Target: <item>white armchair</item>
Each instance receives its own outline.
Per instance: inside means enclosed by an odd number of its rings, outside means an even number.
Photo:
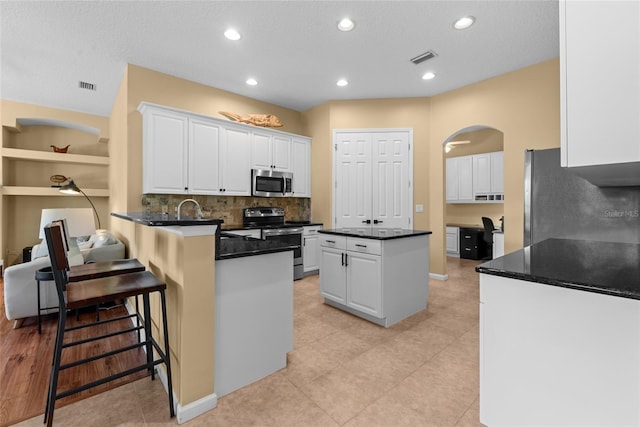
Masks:
[[[35,245],[32,250],[33,259],[29,262],[7,267],[4,272],[4,296],[6,317],[10,320],[17,320],[37,315],[38,308],[35,272],[40,269],[52,265],[46,250],[46,242],[42,241],[40,245]],[[125,245],[108,232],[102,232],[91,237],[88,242],[79,244],[80,255],[70,256],[69,261],[70,265],[77,265],[82,263],[108,261],[125,258]],[[40,289],[41,307],[56,307],[58,302],[54,281],[49,282],[41,282]],[[43,314],[57,311],[57,309],[43,311]],[[19,326],[20,322],[16,322],[15,326]]]

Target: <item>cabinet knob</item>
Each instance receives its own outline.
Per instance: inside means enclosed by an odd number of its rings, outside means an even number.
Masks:
[[[187,189],[188,191],[188,187],[184,187],[185,192]]]

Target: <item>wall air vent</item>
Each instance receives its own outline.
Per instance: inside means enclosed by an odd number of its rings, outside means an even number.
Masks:
[[[79,88],[84,89],[95,91],[97,90],[97,88],[96,84],[92,83],[85,82],[83,81],[79,81]]]
[[[434,51],[430,50],[428,50],[428,51],[411,59],[410,61],[417,65],[423,62],[433,58],[437,56],[437,55]]]

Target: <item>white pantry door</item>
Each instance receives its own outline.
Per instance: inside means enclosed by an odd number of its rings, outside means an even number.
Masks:
[[[372,186],[371,175],[371,135],[363,133],[342,133],[336,135],[336,140],[334,144],[335,166],[335,175],[334,184],[336,228],[349,227],[363,227],[367,219],[371,220],[372,198],[371,190]]]
[[[379,226],[385,228],[396,228],[411,229],[412,227],[409,222],[411,207],[409,200],[410,179],[409,172],[409,136],[407,132],[386,132],[382,133],[373,133],[372,138],[372,160],[373,164],[372,175],[372,222],[378,221]]]
[[[411,139],[411,130],[389,130],[335,131],[334,140],[334,228],[373,226],[383,228],[395,228],[412,229],[412,196],[411,183],[412,175],[410,146]]]

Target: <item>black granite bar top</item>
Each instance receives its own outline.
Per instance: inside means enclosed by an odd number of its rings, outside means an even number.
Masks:
[[[235,236],[229,237],[228,233],[222,232],[218,241],[216,249],[216,260],[221,260],[280,252],[288,251],[297,249],[300,246],[287,244],[277,240],[262,240],[246,236]]]
[[[112,216],[149,226],[185,226],[208,225],[220,225],[225,221],[221,219],[205,218],[200,219],[188,217],[184,217],[180,219],[173,215],[157,213],[111,213]]]
[[[319,233],[363,238],[379,240],[385,240],[418,236],[432,234],[432,231],[390,228],[368,227],[364,227],[362,228],[350,228],[328,229],[318,230]]]
[[[482,273],[574,289],[633,299],[640,299],[640,244],[564,239],[549,239],[482,264],[476,267],[476,271]]]

